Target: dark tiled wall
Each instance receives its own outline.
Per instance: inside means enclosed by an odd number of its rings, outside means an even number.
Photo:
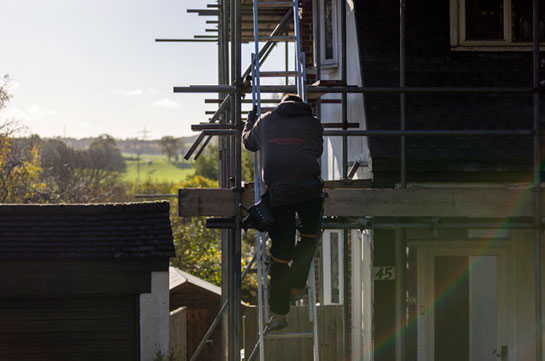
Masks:
[[[532,52],[469,52],[451,51],[450,46],[449,0],[407,0],[407,21],[406,80],[407,86],[479,86],[483,87],[510,86],[532,86]],[[441,174],[440,178],[449,179],[450,173],[469,172],[507,172],[524,173],[530,168],[532,156],[531,137],[502,136],[485,138],[465,137],[411,137],[407,141],[409,171]],[[407,96],[407,129],[519,129],[532,127],[532,95],[465,95],[426,94]],[[358,31],[362,64],[363,81],[366,86],[399,86],[399,1],[389,0],[361,0],[356,3]],[[369,129],[399,129],[399,95],[365,95],[367,122]],[[375,138],[370,138],[371,154],[373,158],[376,178],[380,179],[381,173],[396,172],[399,167],[399,138]]]

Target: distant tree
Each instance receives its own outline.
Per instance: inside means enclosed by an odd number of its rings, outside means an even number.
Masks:
[[[120,150],[117,146],[115,139],[111,136],[107,134],[102,134],[91,142],[88,151],[90,164],[93,168],[119,172],[126,170],[126,165]]]
[[[186,219],[178,217],[171,217],[171,223],[173,228],[174,244],[176,252],[176,257],[170,260],[171,265],[181,269],[218,286],[221,281],[221,238],[218,230],[206,228],[206,220],[203,218],[194,218]]]
[[[120,174],[122,166],[108,158],[107,154],[120,155],[119,150],[111,149],[111,140],[106,137],[102,137],[103,141],[99,141],[86,150],[78,150],[68,146],[59,139],[51,139],[43,142],[41,149],[41,164],[43,171],[42,178],[48,186],[50,202],[84,203],[95,202],[122,201],[128,199],[127,189],[121,179]]]
[[[4,108],[11,97],[11,95],[8,91],[8,89],[10,81],[9,75],[4,75],[4,76],[0,78],[0,109]]]
[[[174,158],[177,162],[179,159],[179,151],[182,145],[179,139],[172,136],[164,136],[159,140],[157,141],[161,149],[161,153],[167,156],[169,162]]]
[[[243,150],[242,155],[242,180],[246,182],[253,182],[254,180],[254,153],[247,151],[248,150]]]
[[[41,169],[39,159],[39,145],[36,138],[16,138],[15,135],[18,129],[17,123],[13,121],[4,121],[0,126],[0,203],[24,203],[41,201],[40,192],[44,187],[40,180]]]
[[[9,119],[0,119],[0,203],[20,203],[33,202],[39,200],[39,192],[43,185],[40,182],[39,145],[38,138],[34,137],[28,138],[18,138],[16,137],[24,128],[18,121]],[[10,81],[9,76],[5,75],[0,78],[0,110],[6,106],[11,96],[8,90]]]
[[[207,149],[202,153],[198,159],[194,162],[195,174],[206,178],[218,180],[219,176],[218,165],[219,167],[218,146],[216,145],[209,145]],[[242,180],[246,182],[253,182],[254,178],[254,153],[244,150],[242,152],[241,164],[242,168]]]
[[[207,148],[194,163],[195,174],[209,179],[218,180],[219,178],[219,174],[218,165],[219,161],[218,154],[218,149],[217,145],[213,145],[209,144]]]

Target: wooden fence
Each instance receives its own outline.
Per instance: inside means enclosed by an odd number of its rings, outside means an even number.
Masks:
[[[216,315],[216,313],[208,309],[180,308],[170,313],[170,327],[169,332],[170,336],[170,353],[176,356],[175,361],[185,361],[190,360]],[[219,325],[205,344],[197,360],[198,361],[214,361],[221,358],[221,325]]]
[[[170,313],[169,336],[169,347],[171,355],[174,355],[177,361],[187,361],[187,308],[180,308]]]
[[[319,352],[320,360],[333,361],[343,361],[343,306],[335,305],[317,306],[318,320]],[[270,339],[265,341],[265,360],[270,361],[304,361],[313,359],[312,348],[312,339],[308,338],[302,339]],[[247,359],[251,353],[258,339],[258,319],[256,306],[248,308],[243,322],[244,332],[244,352]],[[292,306],[288,315],[289,328],[275,332],[308,332],[312,330],[312,326],[309,323],[307,306]]]

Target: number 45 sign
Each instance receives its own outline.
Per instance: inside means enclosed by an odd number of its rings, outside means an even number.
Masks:
[[[375,266],[373,272],[374,270],[374,280],[395,280],[395,267],[393,266]]]

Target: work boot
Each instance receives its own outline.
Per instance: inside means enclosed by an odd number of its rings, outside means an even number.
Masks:
[[[286,328],[288,325],[286,315],[282,315],[271,312],[271,319],[267,322],[266,327],[266,332],[274,331]]]

